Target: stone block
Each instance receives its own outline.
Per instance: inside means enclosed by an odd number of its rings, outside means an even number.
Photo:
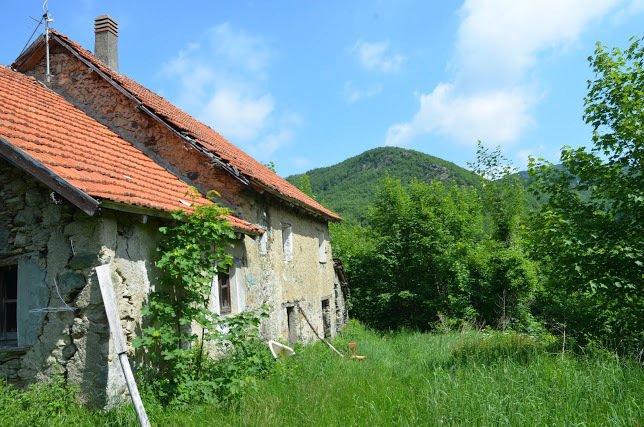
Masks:
[[[5,253],[8,249],[9,230],[3,227],[0,227],[0,254]]]
[[[7,185],[7,189],[11,191],[13,194],[20,195],[24,194],[26,190],[27,192],[28,185],[27,181],[23,179],[15,179],[8,183]]]
[[[86,280],[84,275],[80,273],[67,271],[62,273],[57,276],[57,283],[59,287],[61,294],[65,300],[65,302],[69,302],[73,300],[78,294],[86,285]]]
[[[25,196],[25,202],[28,206],[32,207],[36,207],[43,204],[44,198],[43,194],[39,190],[34,188],[31,188],[26,191]]]
[[[64,360],[68,360],[72,358],[77,351],[77,348],[75,344],[72,343],[67,345],[62,349],[62,357]]]
[[[23,208],[24,206],[24,198],[21,196],[16,196],[14,197],[10,197],[5,199],[4,201],[7,209],[11,211],[17,211]]]
[[[99,265],[100,261],[96,253],[78,253],[72,257],[69,261],[67,265],[69,269],[76,270],[81,270],[93,267]]]
[[[30,225],[34,223],[36,217],[34,209],[31,207],[26,207],[21,210],[15,215],[13,223],[16,226]]]
[[[77,318],[74,318],[72,327],[71,332],[71,336],[74,340],[78,340],[85,336],[89,327],[89,320],[85,317]]]
[[[26,246],[28,241],[28,236],[24,233],[20,232],[16,233],[16,234],[14,238],[13,245],[16,247],[22,247]]]
[[[56,225],[61,223],[62,217],[62,207],[58,205],[53,204],[49,204],[43,208],[43,219],[42,221],[44,226],[52,225]]]

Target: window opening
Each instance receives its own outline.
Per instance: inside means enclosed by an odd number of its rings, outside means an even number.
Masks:
[[[322,230],[319,234],[318,238],[319,242],[319,262],[322,263],[327,263],[326,244],[325,232]]]
[[[291,224],[286,223],[282,223],[282,239],[283,253],[285,261],[288,262],[292,261],[293,257],[293,242],[292,229]]]
[[[295,307],[291,306],[286,308],[287,312],[288,336],[288,343],[292,348],[297,341],[296,324],[295,311]]]
[[[259,238],[259,251],[260,255],[266,255],[268,252],[268,234],[269,230],[267,228]]]
[[[322,309],[323,331],[325,339],[331,338],[331,329],[330,302],[328,298],[324,299],[321,301]]]
[[[13,345],[17,344],[17,279],[18,273],[17,264],[8,266],[0,267],[0,341],[4,344]]]
[[[230,278],[229,274],[225,273],[218,273],[218,288],[219,294],[220,314],[227,314],[231,313],[231,299],[230,282]]]

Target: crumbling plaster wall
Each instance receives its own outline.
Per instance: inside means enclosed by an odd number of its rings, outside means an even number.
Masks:
[[[267,302],[273,309],[268,320],[262,324],[262,333],[265,338],[288,340],[289,334],[287,314],[287,308],[298,302],[316,331],[323,337],[322,299],[329,298],[331,312],[335,314],[335,303],[333,283],[334,273],[326,222],[314,220],[309,216],[275,203],[257,203],[256,199],[251,205],[252,212],[246,214],[248,218],[256,218],[256,222],[266,227],[266,252],[262,253],[260,238],[244,238],[244,256],[246,260],[238,286],[243,283],[246,289],[247,306],[255,307]],[[295,333],[299,342],[310,342],[316,339],[315,335],[304,318],[296,309]],[[293,259],[287,262],[283,252],[282,223],[291,224],[293,243]],[[326,262],[320,262],[319,249],[320,232],[325,234]],[[332,318],[332,335],[338,333]]]
[[[257,241],[248,236],[236,245],[236,282],[244,296],[244,308],[255,308],[267,302],[273,309],[270,318],[263,323],[263,336],[269,339],[280,338],[286,340],[288,336],[286,305],[299,301],[307,316],[319,333],[323,333],[321,299],[330,298],[331,313],[338,312],[333,287],[333,264],[327,222],[302,213],[297,209],[279,202],[277,198],[245,187],[221,168],[209,165],[207,158],[189,146],[165,126],[141,111],[138,106],[61,46],[54,44],[51,50],[50,63],[52,78],[48,84],[50,88],[136,146],[173,173],[203,192],[213,189],[221,194],[221,203],[230,208],[239,217],[267,228],[268,238],[268,254],[260,255]],[[294,247],[294,260],[286,263],[282,252],[281,227],[282,222],[292,224]],[[297,335],[302,342],[311,341],[315,336],[302,316],[297,312]],[[326,235],[327,263],[319,263],[318,236],[321,231]],[[39,65],[26,72],[44,82],[44,58]],[[335,319],[331,319],[333,336],[337,331]]]
[[[141,321],[140,311],[151,286],[150,279],[156,276],[152,265],[159,236],[157,221],[136,215],[106,211],[91,217],[60,199],[48,189],[0,158],[0,264],[18,264],[18,290],[23,299],[18,299],[18,347],[0,348],[0,375],[19,386],[60,374],[80,386],[81,396],[88,403],[98,406],[111,405],[125,398],[126,390],[116,355],[110,342],[108,325],[94,267],[110,263],[122,322],[128,341],[140,333]],[[30,312],[35,308],[60,308],[66,305],[72,307],[70,311]],[[21,338],[21,329],[27,333]],[[130,356],[135,353],[129,348]]]

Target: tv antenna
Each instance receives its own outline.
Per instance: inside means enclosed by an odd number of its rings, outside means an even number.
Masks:
[[[44,0],[43,7],[43,12],[42,20],[44,21],[45,29],[46,64],[46,80],[49,84],[51,80],[50,65],[49,37],[49,23],[53,22],[49,14],[48,5],[48,0]]]

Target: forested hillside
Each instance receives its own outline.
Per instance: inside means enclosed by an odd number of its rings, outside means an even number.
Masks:
[[[376,178],[376,195],[359,223],[332,226],[333,253],[343,261],[351,287],[352,316],[382,330],[405,328],[433,331],[440,326],[458,327],[463,324],[525,332],[532,335],[555,334],[562,340],[561,348],[583,349],[592,344],[641,359],[644,352],[644,194],[642,171],[644,104],[641,95],[644,88],[644,44],[636,39],[628,49],[622,50],[599,46],[590,60],[596,78],[588,83],[583,120],[593,129],[592,146],[576,148],[563,146],[559,165],[539,160],[530,161],[528,173],[516,173],[499,149],[491,151],[480,143],[471,170],[481,177],[477,185],[446,186],[440,179],[427,183],[422,175],[408,183],[393,174]],[[347,194],[349,201],[358,196]],[[405,172],[419,174],[406,167]]]
[[[414,179],[424,182],[439,181],[451,181],[460,185],[475,186],[480,182],[480,178],[475,174],[453,163],[417,151],[394,147],[381,147],[370,150],[332,166],[314,169],[304,174],[290,176],[286,179],[306,191],[310,189],[315,198],[336,211],[348,220],[363,222],[366,217],[367,207],[371,205],[378,185],[386,176],[401,181],[403,185],[407,185]],[[307,181],[310,180],[310,188]]]

